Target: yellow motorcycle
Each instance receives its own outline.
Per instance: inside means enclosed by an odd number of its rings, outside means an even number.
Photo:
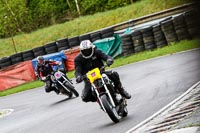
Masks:
[[[88,72],[87,73],[87,74],[83,76],[83,79],[88,79],[91,84],[91,88],[93,93],[96,97],[99,104],[102,110],[107,113],[111,120],[116,123],[119,122],[120,118],[123,117],[127,116],[128,112],[127,107],[127,102],[125,98],[120,95],[114,85],[113,81],[110,80],[105,71],[104,71],[106,66],[105,66],[101,68],[102,69],[96,68]]]

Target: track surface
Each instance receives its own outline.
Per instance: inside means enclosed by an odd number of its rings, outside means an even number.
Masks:
[[[54,94],[54,92],[48,94],[44,92],[43,87],[0,98],[0,109],[14,109],[14,111],[11,115],[1,118],[0,119],[0,133],[77,133],[121,133],[125,132],[150,116],[182,94],[191,86],[195,83],[200,80],[200,49],[191,51],[153,59],[142,62],[131,64],[113,69],[119,73],[124,86],[125,86],[126,90],[132,94],[132,99],[128,100],[128,108],[129,112],[128,117],[121,120],[118,124],[114,124],[104,112],[100,110],[98,105],[95,103],[83,103],[80,97],[71,99],[68,99],[64,96]],[[83,83],[74,85],[80,94],[82,90]]]

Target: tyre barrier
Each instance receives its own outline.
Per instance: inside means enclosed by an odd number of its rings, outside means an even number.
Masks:
[[[6,57],[4,57],[0,59],[0,68],[5,68],[11,65],[12,64],[11,61],[10,56]]]
[[[153,34],[156,47],[159,48],[163,47],[167,45],[167,43],[164,33],[161,28],[161,25],[159,24],[155,25],[153,27]]]
[[[80,35],[79,38],[80,42],[84,40],[90,40],[91,42],[91,39],[90,34],[83,34],[85,35]]]
[[[177,39],[180,40],[190,39],[191,38],[188,32],[187,27],[183,14],[173,17],[173,23],[175,31],[177,35]]]
[[[128,34],[124,34],[120,35],[122,42],[122,51],[123,55],[130,55],[131,51],[133,53],[140,52],[146,50],[152,50],[156,48],[160,48],[168,45],[171,43],[183,40],[188,40],[192,38],[199,37],[200,33],[200,23],[196,10],[189,10],[189,11],[176,15],[169,17],[151,25],[149,25],[145,27],[140,28],[136,30],[130,31],[132,32]],[[134,51],[133,49],[132,51],[132,47],[126,45],[130,44],[129,45],[133,44]],[[132,35],[131,39],[129,38],[130,34]]]
[[[101,38],[105,38],[112,37],[114,35],[114,31],[113,28],[109,28],[101,30]]]
[[[46,52],[44,46],[40,46],[40,47],[33,48],[33,53],[35,57],[41,56],[46,54]]]
[[[70,48],[69,43],[67,38],[64,38],[57,40],[56,43],[58,50],[59,51],[65,50],[69,48]]]
[[[44,46],[46,54],[49,54],[58,52],[58,48],[56,42],[51,42],[44,45]]]
[[[168,44],[173,42],[177,42],[178,41],[175,29],[174,28],[173,22],[171,18],[170,20],[168,20],[161,22],[161,27],[163,31],[165,36],[168,43]]]
[[[17,53],[10,56],[12,66],[13,65],[19,63],[23,61],[22,53],[20,52],[21,53]]]
[[[90,36],[92,42],[97,41],[95,40],[101,39],[101,32],[100,31],[96,31],[98,32],[91,33]]]
[[[193,38],[194,38],[199,36],[200,24],[199,16],[197,16],[197,12],[196,14],[195,10],[191,10],[186,12],[182,15],[184,16],[188,31],[189,35]]]
[[[74,47],[79,45],[80,43],[79,36],[75,36],[77,37],[73,37],[68,39],[69,45],[70,47]]]
[[[32,48],[31,50],[27,50],[22,52],[23,61],[31,60],[35,58]]]
[[[122,52],[124,56],[127,56],[133,53],[134,53],[134,47],[131,34],[125,34],[121,36],[122,44]]]
[[[141,30],[143,38],[144,45],[146,50],[154,50],[152,49],[156,48],[156,46],[154,40],[153,31],[153,27],[151,26],[147,26],[149,27],[146,27],[142,29]]]
[[[141,30],[135,30],[137,31],[133,31],[131,34],[132,39],[135,52],[135,53],[140,52],[145,50],[143,39],[142,34],[140,31]]]

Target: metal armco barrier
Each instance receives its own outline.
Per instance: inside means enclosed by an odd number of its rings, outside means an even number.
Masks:
[[[158,12],[145,16],[134,19],[131,19],[125,22],[111,26],[109,27],[114,29],[114,31],[116,31],[124,29],[135,26],[136,25],[144,23],[158,19],[169,16],[184,12],[185,11],[190,10],[197,7],[199,5],[195,3],[189,3],[187,4],[186,4],[172,8]],[[107,28],[109,28],[108,26]]]

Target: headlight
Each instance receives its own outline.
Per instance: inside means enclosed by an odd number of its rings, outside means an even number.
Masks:
[[[57,79],[61,78],[62,74],[60,72],[56,72],[54,75],[56,79]]]

